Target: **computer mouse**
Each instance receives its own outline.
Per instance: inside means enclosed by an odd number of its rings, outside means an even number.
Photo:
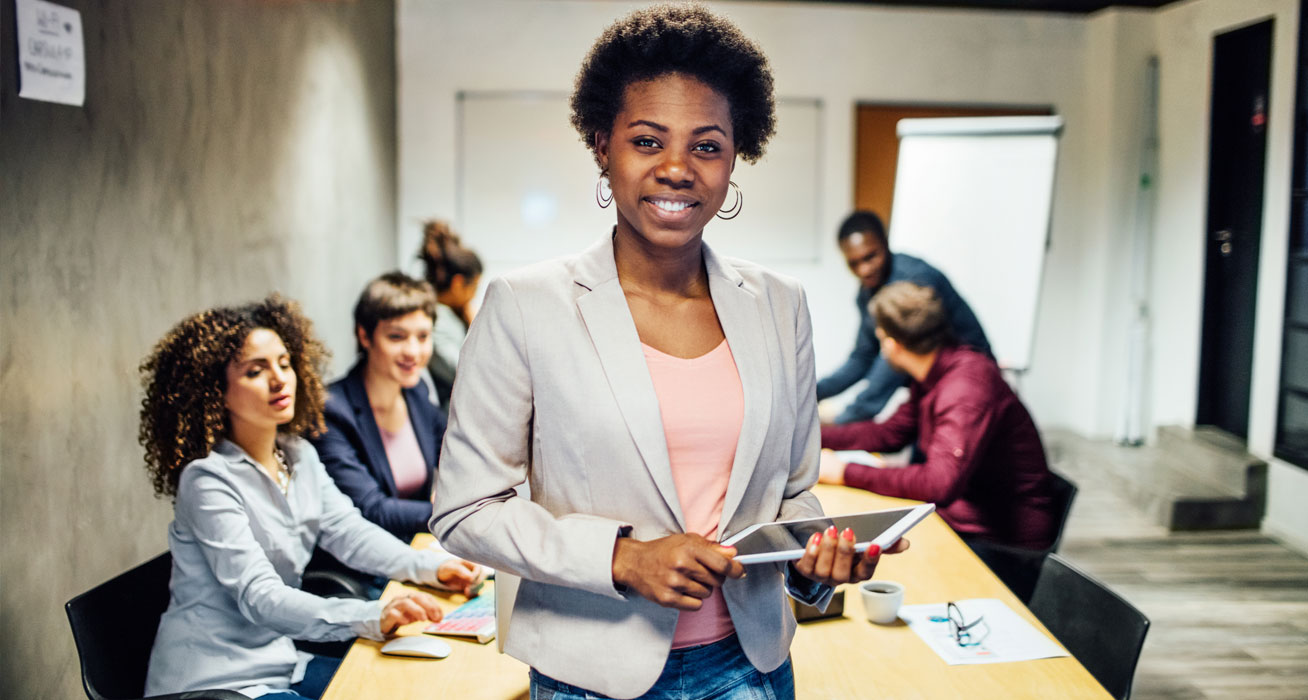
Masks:
[[[447,657],[451,652],[451,648],[445,641],[428,635],[419,634],[398,637],[384,644],[380,649],[382,653],[390,655],[422,658],[441,659]]]

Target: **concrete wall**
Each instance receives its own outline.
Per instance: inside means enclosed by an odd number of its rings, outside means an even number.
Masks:
[[[0,627],[8,631],[0,645],[0,698],[82,698],[76,652],[61,605],[70,597],[164,550],[171,505],[152,496],[136,437],[140,394],[136,366],[161,334],[180,317],[207,306],[256,299],[275,289],[302,301],[344,366],[351,357],[349,310],[363,281],[393,263],[395,256],[395,107],[394,8],[391,2],[60,0],[82,12],[88,72],[85,108],[19,100],[8,57],[0,97],[0,508]],[[13,2],[3,2],[1,56],[14,57]]]

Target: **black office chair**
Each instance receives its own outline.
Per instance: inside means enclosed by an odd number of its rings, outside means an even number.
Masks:
[[[165,553],[68,601],[65,606],[80,659],[84,689],[90,700],[134,700],[143,697],[149,658],[161,615],[167,609],[172,559],[170,553]],[[249,700],[244,695],[230,690],[214,689],[153,696],[146,700]]]
[[[1066,526],[1078,488],[1073,482],[1063,476],[1051,471],[1051,485],[1055,506],[1055,514],[1057,526],[1054,540],[1048,551],[1054,553],[1059,550]]]
[[[1150,623],[1149,619],[1135,607],[1098,581],[1073,567],[1059,555],[1051,554],[1046,557],[1029,606],[1032,612],[1113,697],[1123,700],[1129,697],[1134,674]]]
[[[1078,488],[1075,484],[1061,475],[1050,472],[1056,525],[1055,538],[1048,549],[1036,550],[1009,545],[965,538],[966,542],[978,556],[1023,603],[1028,603],[1040,574],[1041,567],[1047,555],[1058,551]]]

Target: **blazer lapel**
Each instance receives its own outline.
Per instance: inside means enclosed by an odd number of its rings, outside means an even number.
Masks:
[[[731,472],[718,531],[719,538],[729,535],[727,527],[740,505],[762,450],[771,418],[772,390],[768,345],[764,329],[764,321],[756,296],[743,287],[744,281],[736,271],[719,260],[706,245],[704,252],[713,301],[741,380],[745,411]]]
[[[397,490],[381,436],[367,396],[363,380],[363,365],[361,360],[350,373],[346,385],[346,393],[355,415],[355,423],[358,428],[361,440],[368,458],[368,466],[375,478],[380,479],[385,486],[388,495],[393,497],[397,495]]]
[[[427,397],[425,383],[420,383],[415,389],[405,389],[401,392],[404,397],[415,436],[425,463],[428,467],[423,488],[425,493],[429,495],[434,481],[434,470],[429,466],[437,464],[438,448],[433,428],[436,418],[432,413],[440,409],[431,403]]]
[[[577,305],[625,423],[648,470],[682,531],[686,526],[670,468],[670,462],[657,398],[631,314],[617,276],[611,237],[607,238],[581,255],[575,269],[576,283],[588,290],[577,299]]]

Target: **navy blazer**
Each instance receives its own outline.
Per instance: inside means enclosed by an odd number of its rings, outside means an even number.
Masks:
[[[342,492],[349,496],[365,517],[407,542],[415,533],[427,531],[432,512],[430,496],[447,418],[441,408],[431,403],[424,383],[403,392],[411,423],[428,468],[428,474],[420,492],[409,498],[399,497],[380,433],[369,402],[364,383],[365,361],[360,360],[345,377],[329,385],[325,414],[327,432],[313,442],[326,469]]]

